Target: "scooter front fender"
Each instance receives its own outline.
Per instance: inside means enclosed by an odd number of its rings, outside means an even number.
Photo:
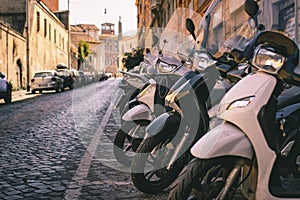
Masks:
[[[250,141],[246,136],[244,132],[232,124],[226,122],[219,125],[211,130],[202,137],[191,149],[191,154],[195,157],[202,159],[208,159],[223,156],[238,156],[250,159],[254,158],[253,157],[253,148]]]
[[[179,113],[175,112],[168,112],[162,114],[151,122],[147,127],[146,130],[146,136],[149,137],[155,136],[161,134],[167,134],[170,136],[171,136],[173,129],[172,131],[173,128],[178,129],[181,119]],[[173,133],[176,134],[176,133],[177,132]]]
[[[152,118],[151,111],[149,107],[143,104],[141,104],[136,106],[135,106],[126,112],[122,117],[123,120],[126,121],[144,120],[150,120],[151,122]]]

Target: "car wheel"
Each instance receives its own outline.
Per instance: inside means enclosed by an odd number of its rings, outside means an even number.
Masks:
[[[32,90],[32,94],[35,94],[37,92],[34,90]]]
[[[74,87],[74,84],[70,84],[69,88],[71,91]]]
[[[8,104],[12,102],[12,94],[11,90],[8,90],[8,91],[5,97],[4,98],[5,104]]]

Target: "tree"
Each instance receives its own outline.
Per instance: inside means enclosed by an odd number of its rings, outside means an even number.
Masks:
[[[80,67],[85,59],[90,55],[90,51],[89,44],[85,42],[82,40],[80,40],[78,47],[78,56],[79,54],[78,63],[78,69],[79,71]]]
[[[144,49],[140,48],[136,48],[138,49],[134,49],[130,52],[128,52],[124,53],[124,58],[123,56],[122,62],[128,71],[136,66],[137,66],[144,60],[144,56],[143,53]]]

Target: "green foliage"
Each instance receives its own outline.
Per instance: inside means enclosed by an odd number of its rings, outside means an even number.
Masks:
[[[136,48],[138,49],[133,49],[132,52],[128,52],[124,53],[124,58],[123,56],[122,62],[127,69],[128,70],[129,70],[140,64],[144,59],[144,54],[143,56],[144,49],[140,48]]]
[[[80,65],[81,67],[81,65],[86,58],[90,55],[90,49],[89,44],[85,42],[82,40],[80,40],[78,47],[78,65],[79,63],[78,70]]]

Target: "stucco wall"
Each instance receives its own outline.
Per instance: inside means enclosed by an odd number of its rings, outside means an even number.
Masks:
[[[31,4],[31,9],[30,38],[30,75],[32,76],[35,71],[43,70],[48,69],[55,69],[56,65],[60,63],[68,64],[68,32],[66,28],[57,18],[54,14],[47,12],[43,6],[39,4]],[[38,18],[38,12],[39,14],[39,21]],[[39,24],[39,30],[38,27],[38,22]]]
[[[14,88],[20,87],[26,85],[26,39],[21,35],[15,31],[6,26],[2,24],[0,26],[0,45],[1,49],[0,54],[0,71],[6,75],[6,79],[12,83]]]

